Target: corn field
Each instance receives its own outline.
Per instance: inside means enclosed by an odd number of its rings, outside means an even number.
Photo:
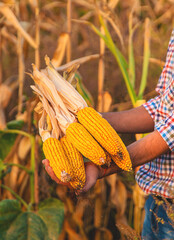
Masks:
[[[64,0],[56,1],[42,0],[0,0],[0,7],[0,239],[5,240],[29,239],[36,240],[106,240],[140,239],[144,214],[144,205],[146,196],[139,188],[134,179],[135,171],[116,174],[101,179],[90,191],[77,197],[71,189],[56,183],[48,176],[41,161],[45,158],[42,149],[42,141],[39,135],[38,126],[38,115],[34,110],[39,102],[30,87],[33,83],[30,76],[33,62],[38,69],[45,69],[45,56],[47,55],[56,69],[73,85],[86,101],[88,105],[100,112],[117,111],[126,110],[139,105],[155,96],[155,88],[164,64],[169,40],[174,23],[174,0],[166,0]],[[143,135],[124,134],[120,135],[126,146]],[[74,64],[76,68],[71,76],[71,71]]]

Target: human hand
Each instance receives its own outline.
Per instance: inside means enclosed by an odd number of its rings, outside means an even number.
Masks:
[[[102,169],[98,167],[98,166],[91,162],[87,162],[85,163],[86,181],[84,187],[80,190],[76,190],[76,195],[87,192],[89,190],[95,185],[97,180],[99,179],[101,175]],[[41,162],[43,163],[48,174],[56,183],[60,184],[65,185],[72,189],[71,185],[69,183],[65,183],[61,181],[57,178],[49,164],[49,161],[46,159],[45,159]]]
[[[46,171],[53,181],[54,180],[56,183],[68,186],[70,188],[72,188],[69,183],[65,183],[58,179],[54,172],[50,166],[49,164],[49,160],[48,159],[44,159],[43,161],[42,159],[42,162],[44,166]]]

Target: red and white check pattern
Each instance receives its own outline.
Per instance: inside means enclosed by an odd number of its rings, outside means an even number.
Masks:
[[[159,195],[163,197],[170,198],[174,198],[174,29],[171,38],[169,44],[167,53],[166,62],[158,82],[156,89],[158,96],[155,98],[150,100],[143,105],[149,113],[153,119],[155,123],[155,129],[159,132],[170,148],[169,152],[142,166],[140,168],[136,175],[136,179],[140,187],[148,194],[154,194]]]

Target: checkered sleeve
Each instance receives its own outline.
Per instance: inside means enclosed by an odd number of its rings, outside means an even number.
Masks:
[[[160,101],[160,96],[158,96],[156,97],[152,99],[151,99],[145,103],[143,105],[148,112],[154,121],[155,119],[155,113]]]
[[[173,111],[170,115],[163,120],[162,120],[156,124],[155,123],[155,128],[160,134],[165,141],[169,147],[171,151],[174,151],[174,113]]]

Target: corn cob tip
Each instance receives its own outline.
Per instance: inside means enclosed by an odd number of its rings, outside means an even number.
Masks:
[[[67,173],[64,171],[62,171],[61,174],[61,181],[64,182],[69,182],[71,180],[71,176]]]
[[[101,157],[99,160],[100,164],[102,165],[106,163],[104,158]]]

